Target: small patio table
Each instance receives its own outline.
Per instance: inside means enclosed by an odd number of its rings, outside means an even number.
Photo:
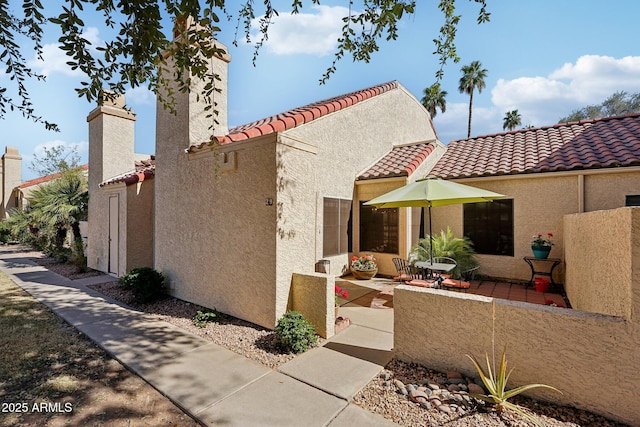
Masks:
[[[529,256],[525,256],[523,259],[529,266],[531,270],[531,278],[529,284],[533,286],[534,278],[536,275],[549,277],[551,285],[554,287],[558,285],[554,282],[553,276],[553,272],[556,267],[563,261],[557,258],[552,258],[542,259]],[[541,270],[543,264],[546,269]]]
[[[428,270],[433,272],[444,273],[448,273],[456,267],[456,264],[444,263],[432,263],[429,261],[419,261],[415,263],[416,267],[422,270]]]

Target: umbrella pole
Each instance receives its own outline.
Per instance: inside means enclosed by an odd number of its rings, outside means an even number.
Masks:
[[[432,222],[431,207],[431,203],[430,201],[428,206],[429,214],[429,230],[430,250],[430,261],[432,265],[433,263],[433,247],[432,226]]]

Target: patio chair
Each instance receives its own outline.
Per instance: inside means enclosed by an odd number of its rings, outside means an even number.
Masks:
[[[468,281],[471,280],[475,280],[476,275],[480,267],[481,266],[477,265],[475,266],[467,269],[461,272],[461,278]]]
[[[418,273],[416,269],[411,264],[408,260],[401,258],[396,257],[391,259],[392,260],[399,276],[394,276],[394,280],[402,282],[408,281],[418,278]]]

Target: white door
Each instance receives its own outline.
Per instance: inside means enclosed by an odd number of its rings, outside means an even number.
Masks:
[[[119,242],[119,202],[118,195],[109,196],[109,259],[108,272],[118,275]]]

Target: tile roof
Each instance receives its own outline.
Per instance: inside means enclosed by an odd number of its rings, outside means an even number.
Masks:
[[[430,174],[448,179],[577,170],[640,165],[640,114],[627,115],[574,122],[545,127],[526,129],[450,142],[444,155],[436,165]]]
[[[419,144],[406,145],[395,147],[387,154],[368,169],[358,176],[356,180],[366,180],[382,178],[399,177],[409,177],[422,163],[434,149],[434,145],[430,143],[417,143]]]
[[[135,168],[132,170],[104,181],[98,185],[103,188],[106,185],[124,182],[126,186],[132,185],[136,183],[144,181],[146,179],[150,179],[154,178],[155,172],[155,156],[151,155],[149,159],[139,161],[135,161]]]
[[[21,189],[45,183],[58,178],[61,176],[61,173],[57,173],[35,178],[24,182],[17,187]],[[88,170],[88,164],[86,164],[79,167],[84,170]]]
[[[314,120],[318,118],[353,105],[399,87],[397,80],[369,88],[303,106],[250,123],[230,129],[228,134],[223,136],[216,136],[217,141],[222,145],[255,137],[283,131]],[[212,144],[209,142],[203,142],[187,148],[188,153]]]

